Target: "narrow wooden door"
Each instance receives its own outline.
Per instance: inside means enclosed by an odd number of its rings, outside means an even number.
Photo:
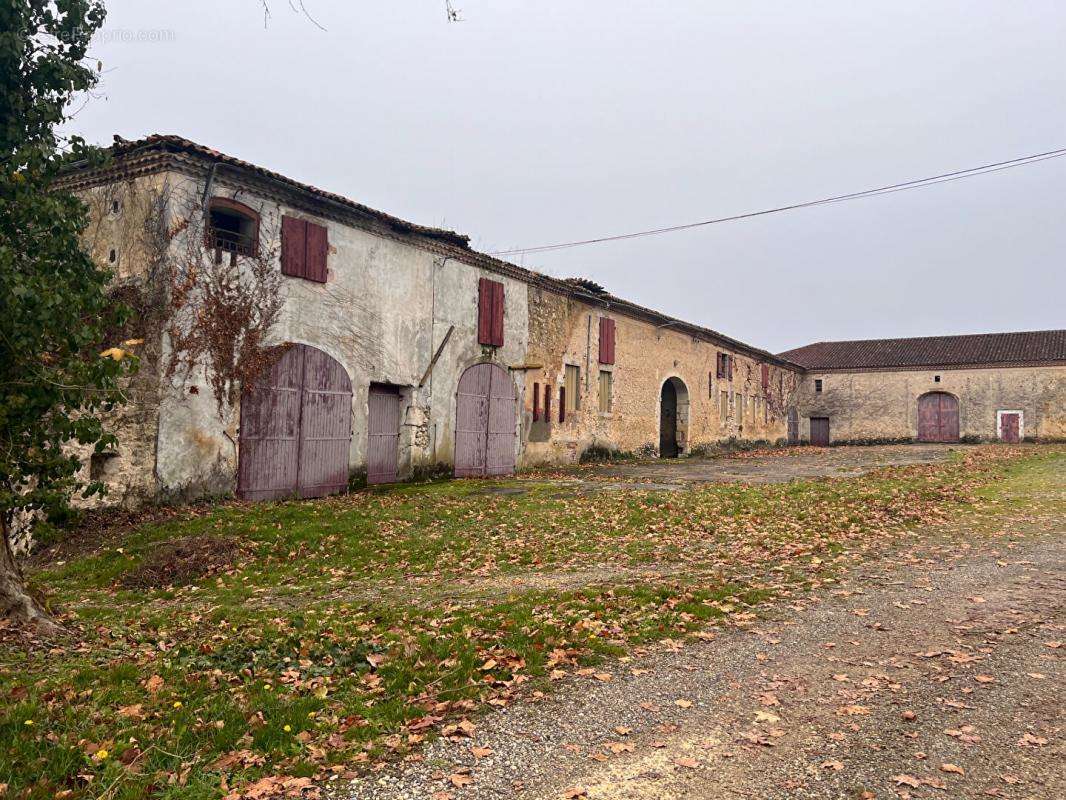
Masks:
[[[812,417],[810,420],[810,437],[811,445],[816,446],[828,447],[830,444],[830,425],[828,417]]]
[[[395,387],[376,384],[371,384],[368,397],[368,431],[367,480],[369,484],[391,483],[397,481],[400,425],[400,394]]]
[[[1001,414],[1001,440],[1010,443],[1017,443],[1020,439],[1020,415],[1016,413]]]

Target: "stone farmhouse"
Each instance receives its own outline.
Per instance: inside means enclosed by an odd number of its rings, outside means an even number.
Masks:
[[[229,404],[215,403],[206,370],[176,378],[163,368],[168,342],[162,331],[147,331],[143,364],[130,389],[131,403],[113,420],[121,441],[115,453],[93,454],[87,471],[109,485],[111,502],[235,493],[246,500],[320,496],[344,490],[354,478],[379,484],[446,470],[460,477],[502,475],[536,465],[576,462],[590,447],[675,458],[731,440],[827,444],[844,440],[1066,437],[1066,331],[877,342],[823,343],[775,355],[712,330],[634,304],[585,279],[555,279],[470,249],[467,236],[416,225],[176,136],[155,135],[133,142],[117,141],[105,166],[83,165],[69,172],[63,184],[89,202],[91,223],[85,237],[95,257],[114,271],[119,286],[144,285],[162,254],[152,231],[168,230],[164,251],[203,240],[205,259],[238,265],[260,259],[280,271],[280,314],[269,335],[284,350],[268,375]]]

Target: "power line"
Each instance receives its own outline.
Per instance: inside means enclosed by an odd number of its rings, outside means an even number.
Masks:
[[[494,256],[502,256],[548,252],[595,244],[657,235],[800,209],[870,197],[945,183],[1036,163],[1066,155],[1066,148],[1053,150],[970,168],[830,197],[696,222],[609,236],[493,252]]]

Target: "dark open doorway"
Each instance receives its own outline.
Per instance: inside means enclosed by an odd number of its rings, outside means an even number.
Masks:
[[[659,455],[663,458],[676,458],[684,451],[687,429],[688,393],[685,385],[679,378],[673,377],[664,382],[661,390],[660,407],[660,430]]]

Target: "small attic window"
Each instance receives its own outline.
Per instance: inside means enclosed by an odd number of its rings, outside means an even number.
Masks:
[[[939,375],[935,375],[934,378],[934,382],[938,383],[941,382],[941,376]]]
[[[113,247],[109,252],[108,259],[110,263],[115,263],[117,260],[117,252]]]
[[[258,248],[259,215],[252,209],[238,202],[224,198],[214,198],[210,201],[209,212],[209,225],[207,233],[207,245],[217,253],[228,252],[237,255],[255,256]]]
[[[110,212],[113,215],[118,215],[121,209],[121,205],[119,200],[116,199],[111,201]]]

